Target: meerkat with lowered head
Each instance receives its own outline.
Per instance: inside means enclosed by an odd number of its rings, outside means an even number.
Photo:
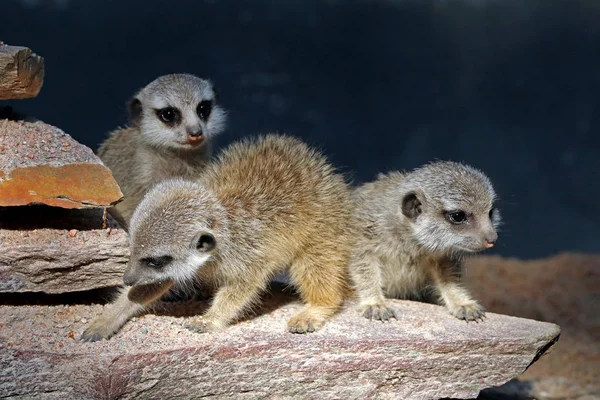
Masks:
[[[289,331],[295,333],[313,332],[321,327],[341,306],[349,291],[347,269],[354,234],[353,209],[349,186],[322,154],[295,138],[284,135],[266,135],[255,139],[238,142],[226,148],[217,159],[209,164],[197,181],[173,179],[158,184],[150,190],[133,214],[130,227],[130,260],[124,276],[124,283],[130,287],[81,335],[83,340],[92,341],[110,337],[130,318],[140,312],[174,285],[186,286],[195,280],[216,286],[216,293],[208,310],[203,316],[192,319],[187,325],[189,329],[201,332],[221,330],[241,315],[244,310],[253,304],[275,274],[287,270],[292,284],[296,287],[306,306],[287,323]]]
[[[398,315],[386,305],[383,297],[411,299],[434,299],[445,306],[455,317],[469,321],[482,319],[486,311],[460,284],[462,258],[467,254],[493,247],[497,239],[497,228],[500,222],[499,210],[494,206],[496,195],[489,178],[481,171],[461,163],[437,161],[418,168],[409,173],[393,172],[379,175],[377,180],[358,187],[353,193],[356,205],[356,219],[359,230],[357,242],[351,254],[350,274],[359,302],[359,309],[366,318],[386,321]]]
[[[102,161],[112,172],[124,195],[124,200],[108,210],[112,215],[126,230],[135,207],[141,202],[144,195],[151,186],[165,179],[177,176],[195,178],[205,166],[210,157],[212,139],[224,129],[226,119],[225,112],[217,103],[215,91],[211,82],[189,74],[172,74],[159,77],[137,92],[128,104],[131,127],[114,131],[104,143],[99,147],[98,154]]]

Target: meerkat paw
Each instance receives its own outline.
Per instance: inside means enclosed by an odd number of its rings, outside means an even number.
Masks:
[[[105,323],[104,318],[98,318],[80,335],[80,340],[86,342],[95,342],[103,339],[107,340],[114,335],[115,331],[109,324]]]
[[[482,322],[485,315],[485,308],[478,303],[474,301],[472,302],[466,303],[450,308],[449,309],[450,313],[457,318],[468,322],[481,320]]]
[[[324,320],[315,316],[308,312],[302,312],[292,317],[288,322],[288,331],[292,333],[297,333],[302,334],[316,331],[324,324]]]
[[[219,331],[223,329],[223,327],[208,319],[201,316],[193,318],[184,324],[184,327],[189,330],[196,333],[203,334],[201,333],[215,332]]]
[[[393,309],[389,307],[384,304],[372,304],[370,305],[361,306],[359,310],[364,317],[370,320],[379,320],[383,322],[389,321],[393,318],[399,320],[397,312]]]

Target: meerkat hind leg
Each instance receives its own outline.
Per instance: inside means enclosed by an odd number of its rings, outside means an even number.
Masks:
[[[304,254],[301,258],[296,259],[290,269],[290,276],[293,283],[297,288],[301,297],[307,304],[302,310],[291,318],[288,323],[288,330],[293,333],[304,333],[316,331],[331,317],[340,309],[343,303],[345,290],[345,260],[319,255]]]
[[[475,321],[482,320],[485,316],[485,308],[476,301],[472,297],[466,288],[462,287],[458,281],[458,277],[454,275],[450,269],[442,268],[440,269],[436,268],[433,273],[434,286],[444,304],[452,315],[459,319],[467,321]]]
[[[358,308],[360,313],[366,318],[372,320],[389,321],[393,318],[398,319],[398,315],[396,311],[386,305],[385,299],[382,288],[382,281],[381,274],[382,266],[380,261],[376,257],[363,255],[361,259],[352,264],[350,268],[350,273],[356,290],[356,294],[359,302]]]

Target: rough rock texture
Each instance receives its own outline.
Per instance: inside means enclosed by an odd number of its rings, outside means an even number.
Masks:
[[[553,324],[492,314],[482,323],[467,323],[450,316],[442,307],[414,302],[394,301],[401,315],[401,320],[385,324],[364,319],[349,305],[318,333],[297,336],[286,331],[286,320],[302,306],[296,302],[277,307],[291,298],[275,290],[276,295],[266,300],[264,311],[274,310],[231,326],[225,332],[200,335],[181,327],[185,317],[200,312],[206,304],[192,302],[170,305],[173,309],[160,312],[175,316],[149,314],[131,321],[112,340],[93,343],[77,342],[78,336],[103,307],[98,306],[0,307],[0,397],[21,396],[26,397],[96,399],[108,399],[197,397],[254,399],[265,398],[317,398],[348,399],[369,398],[436,399],[442,397],[466,398],[476,396],[481,389],[503,383],[520,374],[554,344],[559,334],[559,327]]]
[[[28,48],[17,46],[9,46],[0,42],[0,100],[29,98],[37,96],[43,84],[44,74],[44,61],[43,57],[36,55]]]
[[[32,204],[44,204],[66,208],[82,208],[111,206],[121,200],[123,196],[110,171],[90,149],[78,143],[62,130],[42,122],[32,122],[2,120],[0,124],[0,206],[12,206]]]
[[[551,354],[540,362],[535,364],[516,380],[495,392],[519,396],[511,398],[534,398],[539,400],[572,399],[600,399],[600,256],[567,253],[541,260],[526,261],[496,257],[484,257],[472,260],[467,271],[467,283],[476,297],[492,312],[552,322],[561,325],[561,338]]]
[[[122,284],[122,277],[128,258],[129,252],[126,232],[115,227],[116,223],[109,219],[104,223],[102,209],[69,210],[45,206],[28,206],[26,207],[0,207],[0,288],[0,292],[25,292],[36,291],[50,293],[59,293],[86,290]]]

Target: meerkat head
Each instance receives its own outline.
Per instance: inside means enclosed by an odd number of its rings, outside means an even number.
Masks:
[[[448,253],[478,252],[494,246],[498,238],[497,229],[500,222],[500,214],[495,206],[496,194],[490,181],[484,173],[474,168],[460,163],[440,161],[428,164],[406,175],[405,188],[401,198],[401,212],[410,222],[414,239],[422,246],[430,251]]]
[[[159,77],[139,91],[128,103],[128,109],[132,125],[139,128],[143,138],[146,142],[154,146],[176,149],[190,149],[199,148],[206,140],[218,134],[224,129],[226,118],[225,111],[218,105],[215,91],[211,82],[189,74],[171,74]]]
[[[133,214],[130,226],[130,259],[124,275],[124,283],[129,286],[150,286],[168,282],[186,286],[194,279],[198,269],[211,260],[217,251],[218,245],[218,236],[213,229],[220,227],[215,222],[219,216],[219,206],[217,200],[201,184],[176,178],[159,183],[148,192]]]

